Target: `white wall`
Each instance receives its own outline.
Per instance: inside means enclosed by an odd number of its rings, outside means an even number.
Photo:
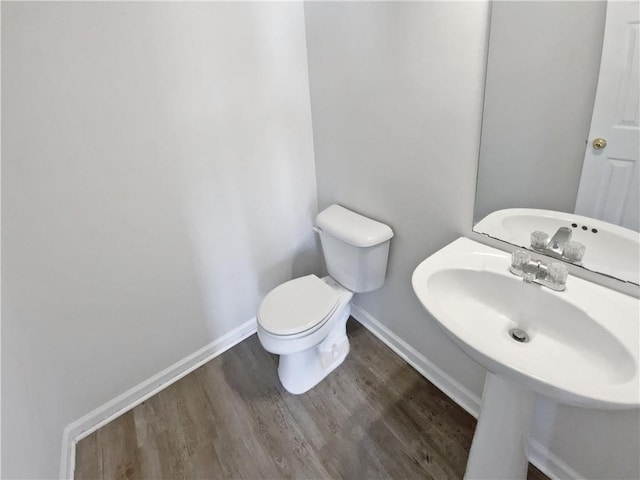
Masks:
[[[318,265],[311,221],[317,209],[303,11],[302,4],[250,3],[3,3],[2,8],[2,244],[2,416],[3,478],[56,478],[63,428],[74,420],[253,317],[260,298],[272,287],[287,279],[314,271]]]
[[[485,2],[307,3],[305,7],[319,204],[320,209],[334,201],[390,224],[394,230],[387,281],[380,291],[356,296],[355,302],[426,357],[477,395],[481,395],[485,371],[458,350],[445,336],[415,298],[410,281],[412,272],[419,262],[455,238],[471,232],[485,69],[488,10]],[[623,412],[593,411],[543,402],[538,410],[533,429],[535,438],[554,455],[587,478],[640,478],[638,410]]]

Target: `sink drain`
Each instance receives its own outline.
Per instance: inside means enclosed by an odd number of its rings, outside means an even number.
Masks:
[[[514,328],[510,330],[509,329],[509,333],[512,338],[517,341],[521,343],[526,343],[529,341],[529,337],[527,333],[523,330],[518,328]]]

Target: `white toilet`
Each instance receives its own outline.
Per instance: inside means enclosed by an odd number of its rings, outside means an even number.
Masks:
[[[349,351],[349,342],[346,333],[346,323],[350,315],[350,302],[354,293],[372,291],[381,287],[385,278],[389,246],[393,233],[389,226],[365,217],[338,205],[332,205],[317,215],[315,230],[319,233],[327,269],[330,276],[322,278],[312,275],[297,278],[280,285],[267,294],[260,305],[257,317],[258,324],[257,331],[260,342],[267,351],[280,355],[278,370],[279,377],[285,389],[294,394],[301,394],[312,388],[343,362]]]

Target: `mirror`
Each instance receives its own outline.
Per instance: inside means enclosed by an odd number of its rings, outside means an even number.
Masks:
[[[609,147],[602,149],[590,138],[606,103],[601,94],[607,79],[599,79],[601,59],[604,73],[611,50],[610,24],[615,17],[606,1],[564,1],[544,2],[500,1],[492,4],[488,60],[473,231],[522,247],[540,252],[628,282],[639,284],[640,251],[638,186],[640,179],[638,160],[638,25],[623,34],[623,49],[618,43],[613,50],[626,53],[625,74],[617,73],[616,110],[621,112],[620,125],[633,134],[631,153],[620,154]],[[588,161],[594,162],[602,179],[594,188]],[[535,231],[541,232],[533,239],[539,243],[533,249],[531,234]],[[584,256],[580,259],[579,244],[585,245]],[[566,241],[570,241],[565,254],[562,250]],[[627,84],[620,83],[619,77],[627,78]],[[603,194],[603,184],[610,189]],[[632,4],[637,2],[610,2]]]

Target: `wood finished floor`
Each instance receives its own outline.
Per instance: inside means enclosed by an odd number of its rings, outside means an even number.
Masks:
[[[276,373],[277,357],[264,351],[254,335],[79,442],[76,451],[76,479],[168,479],[227,478],[392,479],[462,479],[476,421],[354,320],[350,319],[348,327],[352,350],[344,363],[312,391],[300,396],[291,395],[281,387]],[[529,480],[546,479],[545,475],[530,465],[528,475]]]

